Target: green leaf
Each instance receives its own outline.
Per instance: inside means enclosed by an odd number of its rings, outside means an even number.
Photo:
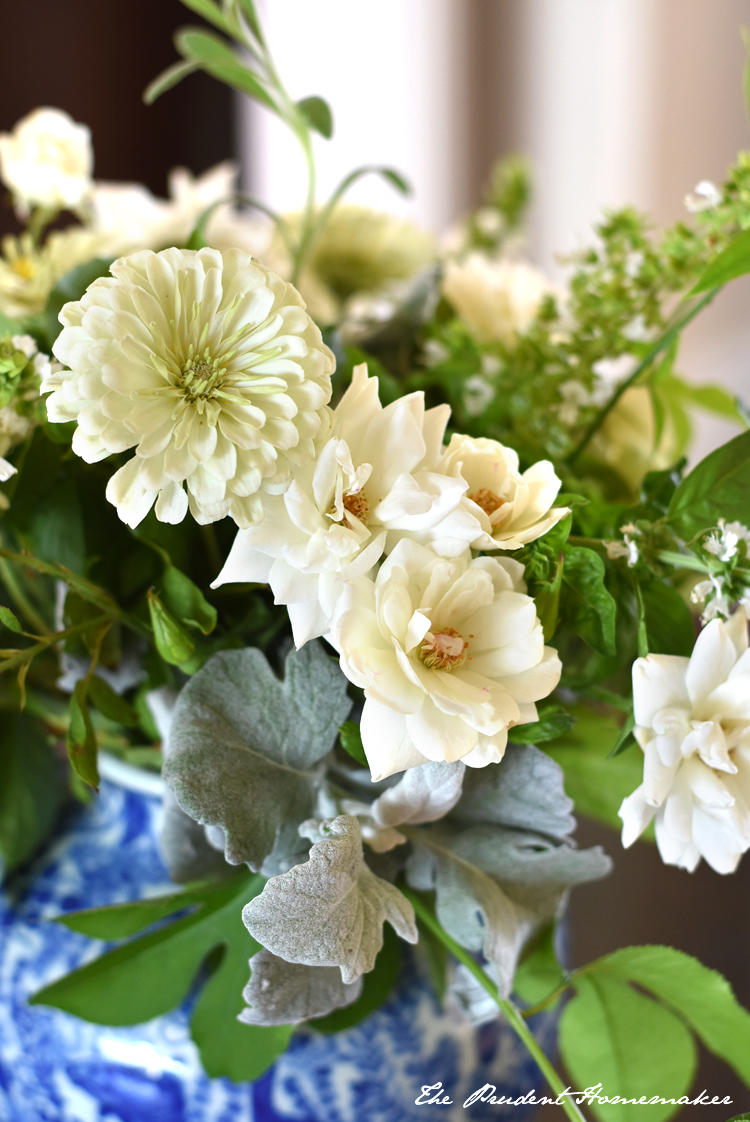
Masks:
[[[543,926],[526,946],[513,981],[513,990],[526,1004],[531,1005],[541,1001],[563,985],[566,980],[566,976],[558,960],[554,945],[555,937],[555,923],[551,921]]]
[[[674,948],[663,946],[635,946],[621,949],[599,960],[594,966],[620,978],[631,980],[648,990],[670,1006],[687,1021],[707,1049],[725,1061],[746,1084],[750,1087],[750,1013],[739,1005],[727,980],[692,957]]]
[[[705,457],[683,480],[674,492],[668,508],[668,518],[679,534],[689,540],[702,530],[715,526],[720,516],[729,521],[738,520],[750,526],[750,432],[745,432],[734,438]]]
[[[218,6],[210,0],[180,0],[184,5],[206,20],[229,35],[229,25],[224,15]]]
[[[0,605],[0,624],[12,632],[18,634],[24,634],[24,629],[13,612],[7,607]]]
[[[308,124],[313,129],[326,139],[330,139],[333,134],[333,116],[329,105],[325,100],[317,96],[313,96],[297,101],[297,107]]]
[[[200,823],[222,826],[226,840],[226,858],[233,864],[246,862],[258,870],[273,852],[288,865],[303,858],[307,848],[296,827],[313,813],[316,776],[310,770],[334,745],[340,724],[350,708],[345,679],[336,663],[325,654],[319,643],[313,642],[287,656],[284,682],[278,679],[260,650],[223,651],[213,656],[182,690],[174,713],[170,755],[163,772],[184,811]]]
[[[750,230],[743,230],[711,261],[691,291],[690,295],[694,295],[722,285],[731,280],[750,272]]]
[[[69,722],[66,741],[69,759],[74,772],[91,787],[98,788],[99,778],[97,763],[98,745],[86,698],[87,685],[85,680],[79,680],[76,684],[70,701]]]
[[[102,714],[110,720],[128,727],[136,727],[139,723],[139,716],[132,706],[122,697],[116,693],[108,683],[95,673],[89,681],[88,697]]]
[[[346,721],[340,726],[339,733],[340,743],[344,749],[353,759],[364,767],[369,768],[369,766],[362,742],[361,734],[359,725],[352,721]]]
[[[147,598],[152,627],[154,634],[154,639],[158,652],[165,661],[173,665],[180,665],[188,661],[195,652],[195,644],[170,613],[159,598],[153,591],[149,591]]]
[[[198,586],[176,567],[168,564],[159,583],[159,590],[162,600],[169,612],[181,622],[207,635],[213,631],[217,622],[217,611],[206,599]]]
[[[15,335],[21,335],[25,333],[24,325],[18,321],[9,317],[0,310],[0,335],[4,335],[8,334]]]
[[[603,654],[614,654],[616,649],[615,640],[616,604],[604,583],[605,567],[602,558],[591,549],[566,544],[564,548],[564,562],[560,606],[560,613],[566,625],[578,634],[593,648]]]
[[[248,979],[248,958],[260,948],[244,929],[239,915],[242,903],[262,890],[263,879],[245,872],[218,887],[207,888],[194,913],[123,945],[39,991],[30,1002],[51,1005],[98,1024],[127,1025],[140,1023],[170,1010],[186,997],[203,962],[222,945],[224,952],[204,988],[194,1010],[191,1026],[206,1071],[211,1077],[226,1076],[238,1082],[257,1079],[287,1046],[291,1026],[264,1027],[241,1025],[236,1019],[243,1007],[242,986]],[[184,896],[192,899],[195,894],[188,892]]]
[[[655,1097],[678,1100],[689,1088],[695,1071],[697,1058],[692,1035],[679,1018],[662,1005],[635,991],[626,982],[614,977],[587,973],[573,976],[576,995],[565,1007],[560,1024],[560,1052],[575,1086],[584,1089],[602,1084],[601,1096],[636,1099],[635,1105],[591,1103],[590,1110],[604,1122],[627,1122],[643,1119],[659,1122],[677,1112],[677,1105],[636,1105]]]
[[[47,342],[47,348],[51,353],[51,348],[62,328],[58,316],[66,302],[80,300],[88,288],[96,279],[108,275],[113,259],[97,257],[72,269],[60,279],[51,291],[41,318]]]
[[[310,1026],[323,1033],[335,1033],[352,1027],[359,1023],[381,1006],[387,999],[395,987],[400,975],[402,956],[401,941],[389,924],[383,927],[383,945],[377,956],[373,969],[363,976],[362,992],[357,1000],[348,1006],[335,1010],[324,1017],[316,1018],[310,1022]]]
[[[690,657],[695,641],[695,629],[692,615],[684,599],[675,588],[661,581],[653,581],[639,585],[640,633],[646,648],[638,652],[643,656],[648,653],[675,655]]]
[[[278,108],[260,77],[243,65],[228,44],[213,34],[198,29],[184,28],[175,33],[175,43],[178,50],[190,61],[198,65],[219,80],[249,94],[272,111],[278,113]]]
[[[556,739],[571,730],[576,720],[563,706],[556,704],[549,704],[539,708],[538,714],[539,718],[536,722],[523,725],[514,726],[511,733],[514,742],[520,744],[536,744]]]
[[[619,832],[622,826],[618,813],[622,800],[641,784],[643,777],[643,759],[641,753],[626,752],[612,759],[608,758],[609,749],[618,737],[620,727],[614,716],[601,714],[582,704],[573,708],[577,720],[573,730],[551,746],[545,746],[545,751],[563,769],[566,793],[575,803],[576,811],[602,822]]]
[[[619,755],[628,748],[634,739],[633,732],[635,725],[635,720],[634,713],[631,711],[626,717],[618,736],[609,754],[608,758],[613,758]]]
[[[118,904],[68,913],[55,917],[55,921],[63,924],[72,930],[93,938],[111,941],[128,938],[139,933],[158,921],[184,910],[191,905],[210,899],[217,885],[213,883],[187,886],[184,891]]]
[[[59,766],[44,736],[40,722],[27,714],[4,712],[0,724],[0,861],[6,871],[11,871],[25,862],[49,835],[55,823],[61,804],[63,787],[60,781]]]
[[[164,93],[178,84],[182,79],[200,68],[197,63],[190,61],[180,61],[168,67],[147,86],[142,96],[144,103],[148,105],[152,104]]]

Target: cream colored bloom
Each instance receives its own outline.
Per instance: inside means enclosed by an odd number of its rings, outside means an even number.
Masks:
[[[166,249],[159,253],[144,251],[113,263],[112,277],[95,280],[81,301],[65,305],[60,316],[64,326],[53,351],[69,368],[46,379],[41,391],[51,392],[47,412],[52,421],[78,421],[72,449],[89,463],[135,447],[135,456],[111,478],[106,492],[124,522],[136,526],[155,503],[158,520],[180,522],[189,508],[202,525],[230,514],[241,527],[259,523],[264,515],[261,492],[280,493],[289,485],[292,465],[303,465],[314,457],[314,440],[327,422],[334,358],[307,314],[296,290],[240,251]]]
[[[297,647],[326,632],[345,582],[364,574],[404,535],[415,537],[448,554],[462,553],[481,530],[474,516],[460,505],[467,483],[436,471],[450,408],[445,405],[425,411],[423,392],[408,395],[383,408],[379,402],[377,378],[368,378],[365,364],[354,369],[352,382],[335,411],[331,436],[314,462],[295,470],[293,482],[283,495],[266,500],[263,524],[239,533],[217,583],[257,581],[270,582],[276,602],[287,605]]]
[[[462,761],[478,768],[503,758],[509,727],[536,719],[535,702],[548,695],[560,681],[561,665],[555,651],[546,647],[533,600],[525,594],[522,565],[508,558],[446,559],[406,538],[396,546],[373,581],[364,577],[345,586],[329,638],[340,654],[341,667],[350,681],[364,689],[366,699],[361,722],[362,740],[374,780],[435,760]]]
[[[0,311],[12,318],[37,314],[44,310],[50,293],[59,280],[73,268],[107,252],[107,248],[97,235],[86,227],[72,227],[62,231],[53,231],[41,247],[36,247],[28,235],[17,237],[8,236],[3,239],[0,260]]]
[[[464,479],[468,486],[463,505],[479,524],[481,531],[471,543],[472,548],[481,550],[496,549],[515,550],[540,537],[569,513],[569,507],[552,508],[561,484],[550,461],[539,461],[523,473],[519,473],[519,461],[516,452],[494,440],[454,434],[441,459],[440,470],[450,476]]]
[[[93,159],[89,130],[86,126],[75,123],[67,113],[55,108],[38,108],[17,123],[11,134],[0,134],[0,177],[12,193],[19,209],[27,213],[30,207],[40,206],[56,209],[77,209],[87,200],[93,186],[91,178]]]
[[[480,343],[499,342],[511,344],[517,335],[526,330],[537,314],[544,296],[554,291],[542,273],[527,264],[493,260],[479,252],[470,254],[463,262],[449,261],[446,265],[442,288],[443,294]]]
[[[728,621],[715,619],[702,630],[690,658],[651,654],[634,662],[633,683],[636,726],[635,735],[644,753],[644,781],[640,787],[623,801],[620,811],[623,844],[629,847],[654,818],[656,838],[663,861],[693,871],[702,857],[720,874],[734,871],[741,855],[750,847],[750,658],[745,611],[740,607]]]

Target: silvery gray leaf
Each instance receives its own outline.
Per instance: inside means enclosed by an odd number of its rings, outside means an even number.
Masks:
[[[383,941],[382,926],[387,919],[401,937],[414,944],[418,939],[412,906],[395,887],[373,874],[364,861],[359,823],[353,816],[342,815],[323,823],[305,823],[300,830],[314,842],[307,862],[269,880],[261,893],[244,907],[243,919],[252,936],[266,948],[287,961],[313,966],[338,966],[343,980],[347,985],[372,968]]]
[[[231,871],[225,860],[222,852],[218,852],[208,842],[203,827],[181,809],[171,792],[166,790],[163,802],[163,822],[159,840],[159,845],[171,878],[175,883],[182,884],[213,877]]]
[[[520,949],[534,928],[534,916],[510,899],[496,881],[476,867],[456,855],[444,841],[430,831],[413,834],[414,851],[406,866],[407,881],[415,890],[436,891],[436,912],[439,922],[456,941],[472,952],[481,951],[485,959],[496,966],[501,996],[509,995]]]
[[[556,843],[542,834],[483,825],[461,832],[451,841],[451,849],[458,856],[478,867],[498,881],[509,898],[532,911],[539,920],[549,918],[557,912],[562,894],[573,885],[602,878],[611,871],[612,861],[599,846],[581,851],[568,842]]]
[[[238,1019],[246,1024],[266,1025],[295,1024],[314,1017],[324,1016],[335,1009],[350,1005],[361,995],[362,977],[349,984],[343,982],[339,968],[328,966],[309,966],[288,962],[264,948],[250,959],[251,977],[242,994],[249,1007],[238,1014]]]
[[[377,824],[383,827],[431,822],[443,817],[452,809],[461,797],[462,784],[466,767],[461,761],[451,762],[432,762],[407,770],[396,785],[388,789],[373,802],[371,812]]]
[[[214,656],[184,687],[176,705],[171,731],[170,755],[162,772],[182,808],[201,824],[223,828],[226,838],[225,858],[232,864],[246,862],[256,872],[273,852],[277,867],[292,858],[290,847],[305,855],[295,833],[297,825],[313,813],[317,775],[311,769],[331,748],[350,707],[344,675],[318,643],[310,642],[300,652],[292,651],[286,660],[284,681],[279,681],[260,650],[224,651]]]
[[[508,744],[504,758],[499,764],[491,764],[481,769],[469,769],[465,777],[462,796],[451,815],[452,820],[473,825],[483,822],[536,831],[557,839],[568,837],[575,828],[575,820],[572,815],[573,803],[565,794],[562,768],[537,747]]]

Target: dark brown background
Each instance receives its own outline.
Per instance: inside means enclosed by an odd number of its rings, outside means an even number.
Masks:
[[[163,195],[169,168],[181,163],[197,173],[234,153],[235,135],[231,92],[203,75],[193,75],[151,107],[143,106],[140,95],[149,81],[176,57],[170,39],[177,25],[199,22],[175,0],[5,0],[0,26],[4,67],[0,105],[0,130],[7,130],[36,105],[57,105],[91,127],[96,157],[95,174],[98,179],[137,180]],[[649,943],[668,944],[689,952],[730,979],[741,1002],[750,1007],[750,857],[734,877],[721,877],[702,865],[694,875],[663,866],[654,847],[640,843],[625,853],[615,833],[583,821],[578,836],[581,845],[601,843],[616,860],[615,872],[607,881],[577,890],[572,897],[572,964],[579,965],[623,945]],[[465,0],[471,8],[470,30],[475,63],[469,97],[474,108],[472,157],[465,172],[475,201],[496,151],[516,143],[511,126],[516,112],[513,51],[493,53],[489,47],[512,42],[519,11],[517,0]],[[734,1107],[686,1108],[680,1117],[718,1122],[750,1108],[750,1094],[721,1062],[704,1055],[694,1091],[733,1097]],[[15,230],[15,219],[7,201],[0,210],[0,231]]]

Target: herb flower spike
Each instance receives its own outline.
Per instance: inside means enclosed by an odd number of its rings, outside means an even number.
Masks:
[[[288,487],[292,467],[313,460],[315,438],[326,423],[334,360],[295,289],[241,251],[167,249],[158,253],[143,251],[119,260],[111,267],[112,277],[96,280],[79,302],[66,304],[59,317],[65,326],[55,345],[55,354],[68,368],[44,380],[42,392],[51,392],[47,408],[52,422],[78,421],[72,449],[89,463],[135,447],[135,455],[110,478],[106,493],[125,523],[136,527],[154,505],[159,521],[180,523],[189,509],[198,523],[207,524],[230,514],[242,528],[261,522],[264,513],[261,492],[280,493]]]

